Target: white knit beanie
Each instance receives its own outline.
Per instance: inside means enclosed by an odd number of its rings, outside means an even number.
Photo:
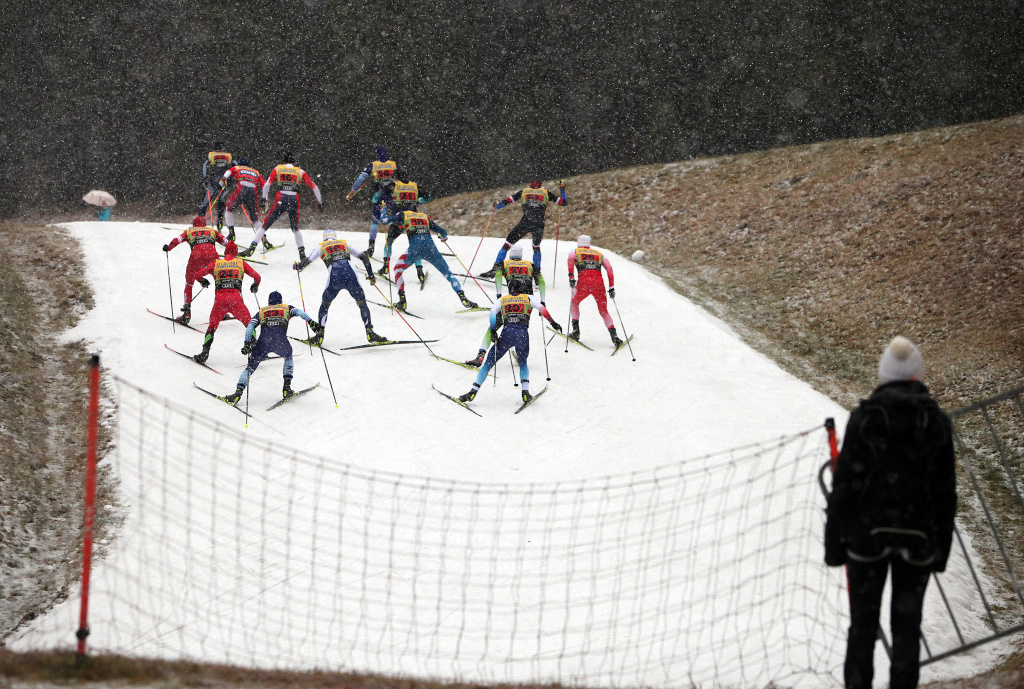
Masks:
[[[516,245],[512,246],[508,253],[508,256],[513,259],[521,259],[523,254],[523,250],[521,246]]]
[[[585,235],[580,235],[577,242],[579,247],[589,248],[591,245],[591,236],[583,234]]]
[[[906,338],[898,335],[887,346],[879,362],[878,373],[879,385],[901,380],[919,380],[923,379],[924,367],[922,355],[916,345]]]

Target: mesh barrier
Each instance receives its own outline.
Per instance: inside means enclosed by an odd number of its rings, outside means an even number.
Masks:
[[[339,458],[322,459],[253,439],[117,379],[116,449],[105,459],[119,479],[124,525],[93,571],[89,643],[92,651],[227,663],[262,668],[342,670],[485,682],[549,682],[593,686],[764,686],[771,682],[794,687],[837,686],[845,643],[846,605],[841,572],[823,567],[821,539],[823,515],[816,470],[828,453],[823,429],[640,472],[551,484],[468,483],[366,470]],[[23,634],[16,647],[37,648],[67,644],[76,626],[77,601],[70,599]]]

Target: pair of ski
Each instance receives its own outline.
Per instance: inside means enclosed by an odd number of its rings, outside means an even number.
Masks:
[[[326,352],[341,356],[340,351],[368,348],[392,345],[406,344],[433,343],[439,340],[403,340],[395,341],[389,340],[382,342],[378,342],[352,346],[344,347],[337,351],[324,347],[320,344],[308,340],[288,335],[289,338],[306,345],[317,347]]]
[[[441,395],[454,402],[477,416],[482,418],[482,415],[475,411],[475,410],[468,406],[468,403],[461,400],[457,397],[449,395],[439,390],[432,385],[432,388]],[[531,404],[548,390],[548,386],[545,386],[542,390],[518,407],[514,413],[518,414]]]
[[[423,319],[423,317],[417,315],[403,309],[399,309],[395,307],[368,299],[367,302],[401,313],[405,315],[419,319]]]
[[[199,390],[209,395],[218,399],[241,412],[247,416],[247,418],[252,418],[250,414],[238,406],[238,402],[232,402],[225,396],[218,395],[195,384],[193,385]],[[286,402],[290,401],[316,388],[321,384],[318,383],[308,388],[296,391],[291,395],[280,400],[266,409],[266,411],[270,411],[280,406]]]
[[[593,348],[563,333],[554,330],[550,328],[547,328],[548,331],[580,346],[590,351],[595,351]],[[634,335],[630,335],[617,346],[610,356],[614,356],[617,352],[623,348],[633,339]]]

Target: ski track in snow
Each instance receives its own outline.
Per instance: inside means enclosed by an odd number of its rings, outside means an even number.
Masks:
[[[582,302],[580,321],[583,341],[597,351],[590,352],[556,337],[546,349],[551,381],[547,380],[540,314],[532,318],[530,364],[531,391],[551,385],[545,396],[516,417],[521,400],[507,357],[498,362],[496,386],[489,377],[471,406],[484,418],[475,417],[434,392],[431,385],[454,396],[469,390],[476,373],[432,357],[422,344],[360,349],[325,357],[339,405],[335,408],[320,352],[295,342],[295,390],[320,382],[320,388],[271,412],[264,411],[281,395],[281,361],[263,362],[250,382],[250,434],[340,462],[403,474],[488,483],[553,483],[647,469],[820,426],[831,415],[842,430],[848,412],[746,345],[723,323],[668,288],[661,279],[625,258],[605,250],[615,269],[618,306],[628,328],[623,328],[611,300],[608,307],[621,336],[633,335],[634,363],[626,347],[612,358],[612,344],[592,299]],[[80,241],[97,304],[66,337],[92,341],[106,371],[230,426],[243,426],[245,417],[192,387],[194,383],[219,394],[232,392],[246,358],[241,353],[244,323],[222,322],[208,362],[221,376],[165,351],[164,344],[187,353],[199,352],[203,335],[150,315],[145,309],[176,316],[183,299],[183,275],[189,252],[186,244],[165,255],[160,247],[176,234],[151,223],[83,222],[66,225]],[[462,306],[448,283],[436,274],[421,292],[416,284],[407,291],[408,308],[424,318],[408,321],[438,355],[461,361],[475,356],[488,325],[486,312],[455,314]],[[252,313],[273,289],[315,318],[328,272],[320,261],[301,273],[302,293],[292,263],[298,258],[290,230],[271,229],[272,241],[286,246],[261,258],[270,264],[253,266],[264,277],[258,295],[250,294],[248,277],[241,292]],[[543,241],[546,302],[556,320],[567,330],[570,291],[564,262],[575,245],[562,241],[554,266],[555,241]],[[366,343],[356,304],[342,291],[331,306],[324,345],[332,349]],[[971,674],[992,664],[994,648],[924,668],[922,680]],[[375,331],[391,339],[416,339],[399,315],[370,304]],[[942,618],[934,587],[930,587],[924,622],[936,639],[954,632],[930,621]],[[193,303],[192,324],[204,330],[214,294],[208,287]],[[447,245],[467,263],[478,245],[476,237],[454,236]],[[488,268],[503,239],[494,237],[484,241],[473,273]],[[482,281],[486,296],[471,279],[464,279],[467,297],[485,306],[494,298],[493,285]],[[362,248],[366,233],[339,232],[339,236]],[[384,302],[378,291],[362,280],[367,299]],[[320,231],[303,231],[308,248],[320,241]],[[887,663],[880,654],[875,677],[887,677]],[[289,334],[306,337],[302,321],[292,323]],[[169,260],[173,315],[169,303],[166,255]],[[452,272],[464,272],[457,259],[447,258]],[[405,238],[396,241],[395,256],[405,250]],[[944,581],[956,599],[958,581]],[[31,631],[17,645],[33,646]],[[378,280],[378,286],[387,296],[389,284]],[[250,230],[238,230],[243,243]]]

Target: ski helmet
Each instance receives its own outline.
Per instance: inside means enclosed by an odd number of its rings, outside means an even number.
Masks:
[[[577,241],[578,246],[588,248],[591,246],[591,237],[588,235],[582,234],[584,235],[580,235]]]
[[[218,151],[222,150],[226,147],[225,146],[224,142],[220,140],[216,140],[213,145],[214,150]]]
[[[286,151],[282,156],[282,162],[285,164],[295,164],[294,155],[290,151]]]
[[[508,255],[510,258],[519,260],[522,259],[523,254],[523,250],[521,246],[515,245],[509,250]]]
[[[205,216],[199,215],[194,218],[192,222],[192,227],[206,227],[206,220]]]
[[[529,184],[531,188],[540,188],[542,185],[542,181],[540,180],[531,180]]]
[[[323,240],[332,239],[336,239],[336,232],[332,229],[328,229],[323,231],[322,236]]]
[[[381,145],[376,148],[376,153],[377,159],[381,162],[388,160],[389,152],[386,146]]]
[[[280,292],[275,290],[269,294],[268,299],[268,303],[272,305],[281,304],[282,302],[282,296]]]
[[[390,179],[385,179],[381,184],[381,189],[384,193],[391,194],[394,188],[394,181]]]
[[[529,292],[528,282],[521,279],[509,280],[508,287],[510,295],[516,295],[525,294]]]
[[[227,260],[231,260],[237,257],[238,251],[237,245],[232,241],[230,241],[225,244],[224,253],[224,258]]]
[[[249,161],[247,157],[239,157],[238,160],[238,164],[242,165],[247,166],[249,165]]]

